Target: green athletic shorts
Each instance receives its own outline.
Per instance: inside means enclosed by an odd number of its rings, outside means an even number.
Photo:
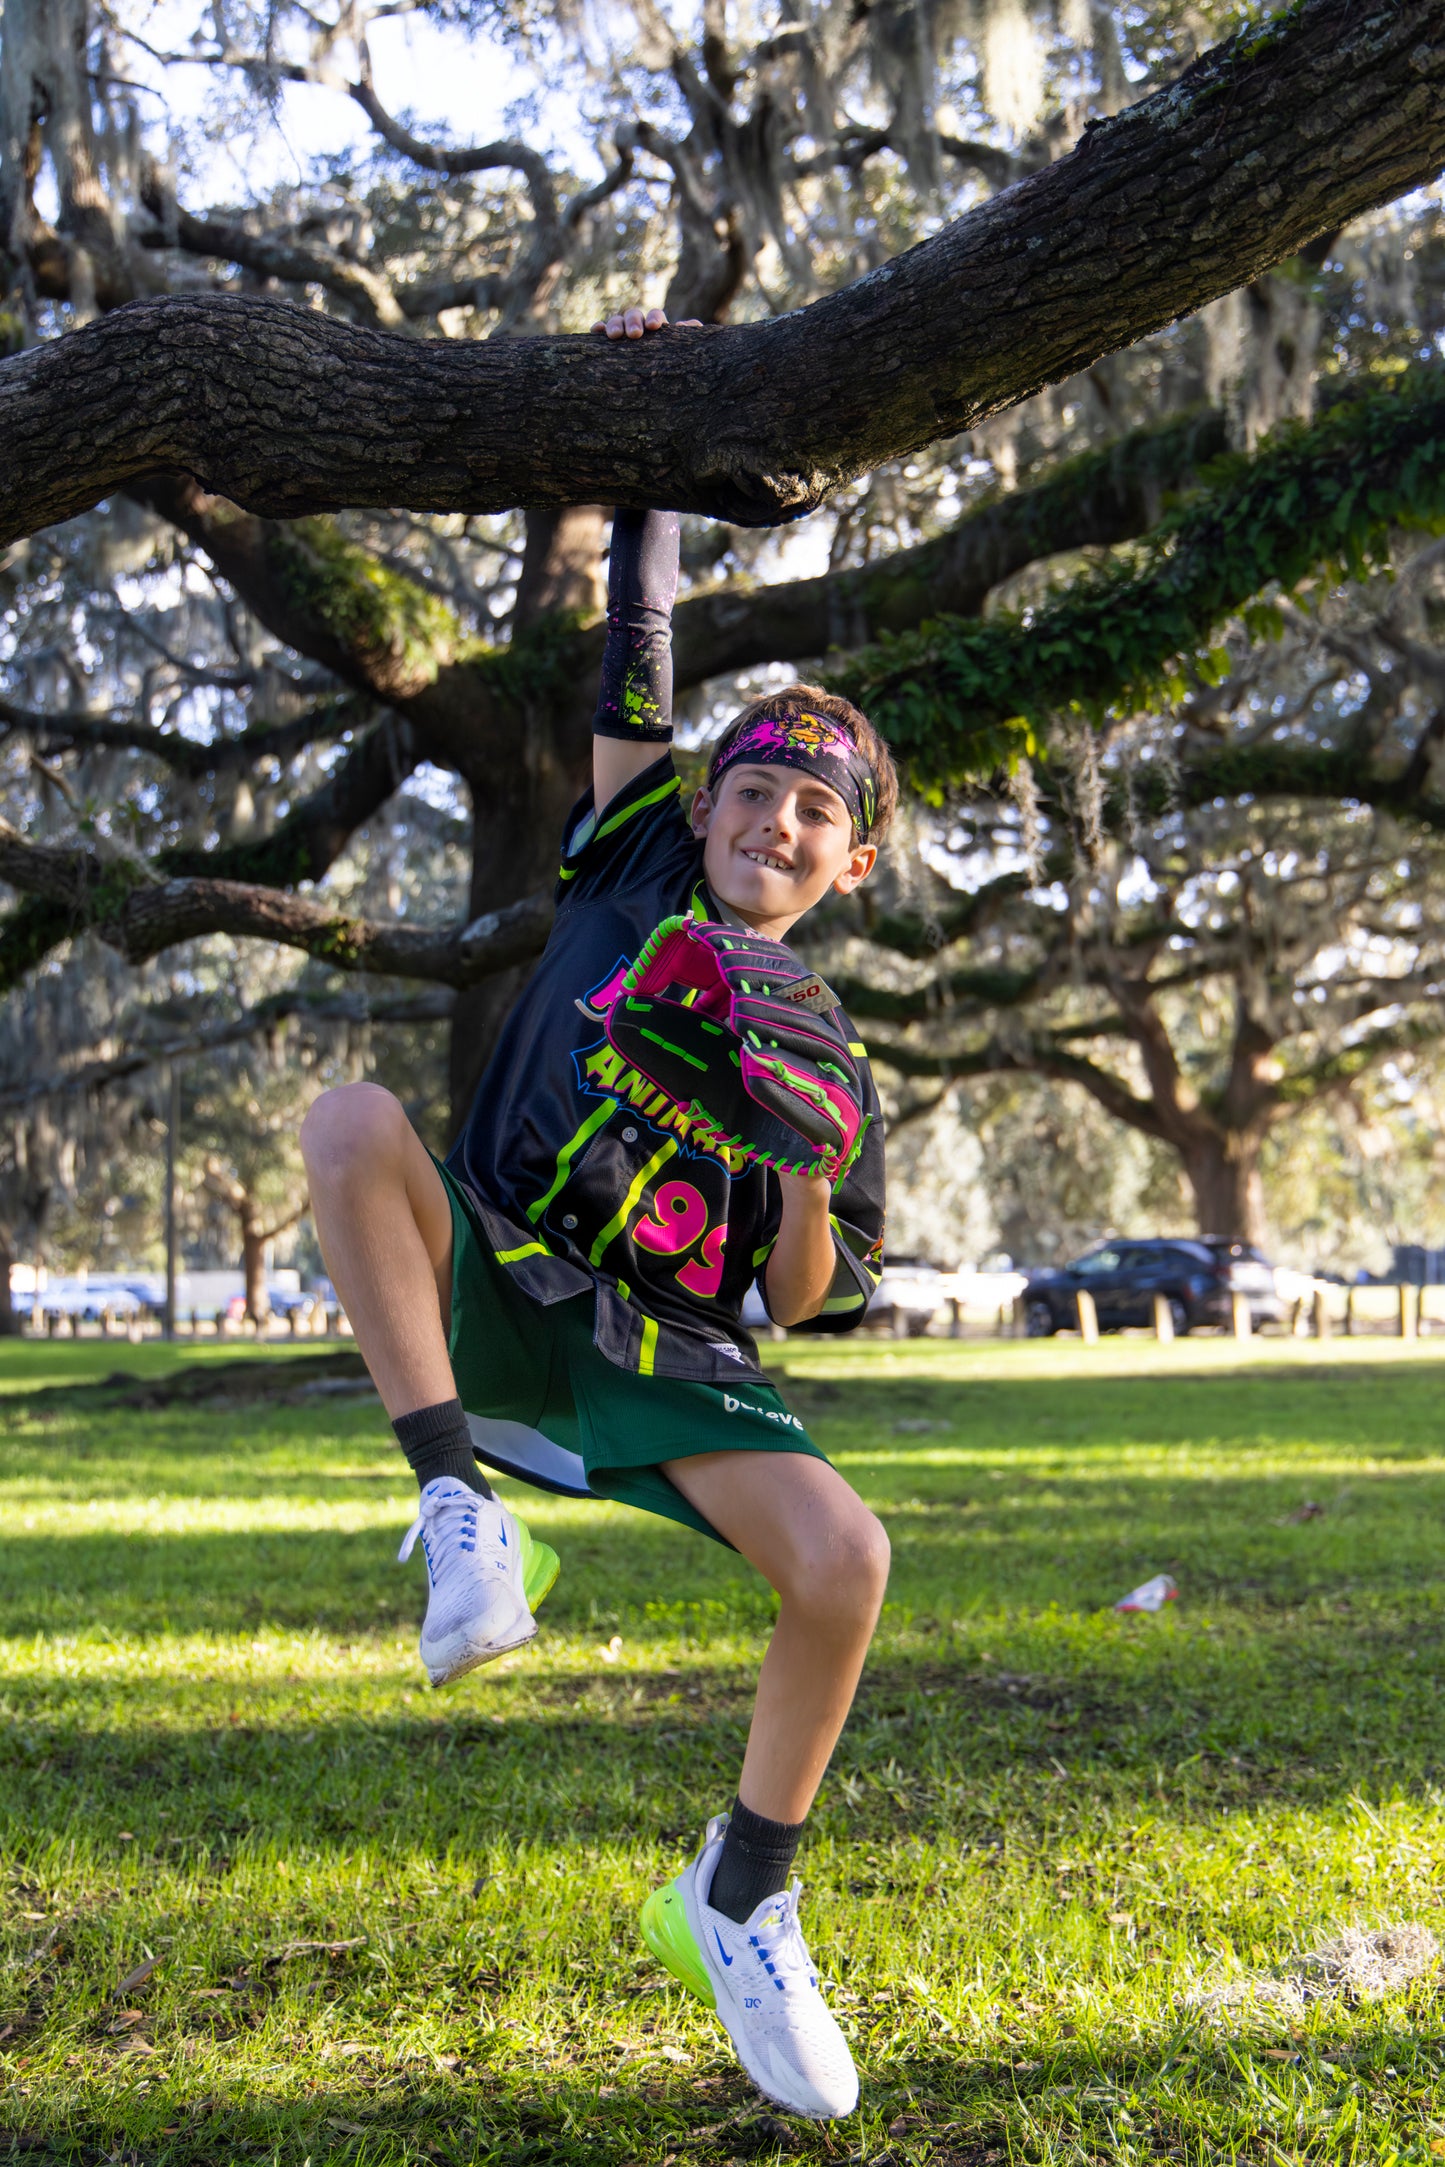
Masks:
[[[660,1462],[721,1451],[789,1452],[826,1459],[772,1385],[751,1371],[740,1371],[736,1387],[640,1375],[616,1366],[595,1347],[590,1291],[544,1306],[517,1287],[497,1258],[462,1186],[437,1162],[450,1199],[453,1231],[452,1302],[449,1349],[458,1394],[484,1461],[527,1479],[531,1469],[544,1487],[628,1503],[726,1542],[665,1476]],[[495,1457],[476,1432],[494,1432]]]

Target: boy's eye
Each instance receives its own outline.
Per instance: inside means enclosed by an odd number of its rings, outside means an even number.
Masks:
[[[760,799],[764,797],[764,792],[756,786],[742,785],[739,789],[738,795],[744,798],[753,799]]]

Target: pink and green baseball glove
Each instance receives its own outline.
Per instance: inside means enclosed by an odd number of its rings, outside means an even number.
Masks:
[[[688,915],[662,921],[621,981],[606,1018],[607,1038],[620,1054],[727,1144],[782,1172],[836,1179],[855,1158],[867,1126],[859,1068],[840,1023],[837,997],[782,944]]]

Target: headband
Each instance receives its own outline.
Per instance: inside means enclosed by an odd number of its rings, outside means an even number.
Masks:
[[[791,701],[782,701],[752,716],[714,764],[710,778],[714,783],[727,769],[742,761],[791,767],[812,775],[841,797],[850,814],[857,838],[866,839],[878,814],[878,781],[868,761],[848,733],[835,723]]]

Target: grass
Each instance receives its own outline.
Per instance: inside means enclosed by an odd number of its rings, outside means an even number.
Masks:
[[[791,1400],[891,1529],[895,1577],[862,1697],[822,1793],[803,1856],[807,1926],[864,2075],[861,2113],[828,2130],[771,2118],[731,2061],[715,2022],[661,1975],[634,1934],[635,1909],[730,1797],[771,1599],[735,1557],[621,1508],[527,1499],[527,1516],[564,1557],[536,1647],[433,1697],[414,1660],[420,1574],[392,1562],[412,1496],[375,1402],[312,1398],[141,1411],[74,1387],[111,1369],[163,1370],[162,1349],[0,1345],[4,1767],[0,1794],[0,2148],[134,2162],[526,2161],[657,2167],[771,2158],[884,2162],[1422,2162],[1445,2154],[1445,2016],[1433,1976],[1388,1999],[1203,2019],[1190,1992],[1275,1966],[1339,1928],[1417,1920],[1445,1932],[1439,1505],[1445,1360],[1428,1344],[1110,1343],[779,1348]],[[1182,1600],[1158,1618],[1116,1616],[1111,1600],[1156,1570],[1174,1573]]]

